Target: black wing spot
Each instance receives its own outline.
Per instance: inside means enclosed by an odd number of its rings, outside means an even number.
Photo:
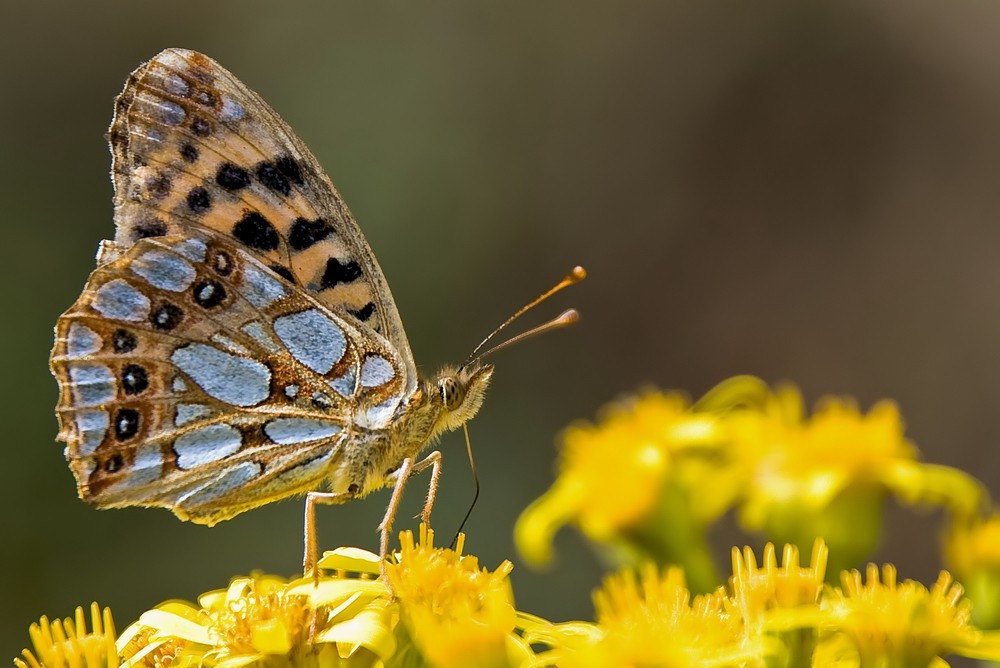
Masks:
[[[279,236],[273,225],[258,212],[249,212],[233,227],[233,234],[239,241],[252,248],[259,250],[269,251],[277,249],[279,244]]]
[[[275,165],[266,161],[257,165],[255,172],[258,179],[261,183],[271,190],[287,196],[290,192],[290,187],[288,179],[281,173]]]
[[[180,323],[184,315],[182,310],[174,304],[164,303],[151,313],[150,317],[150,321],[154,328],[163,331],[169,331],[175,329]]]
[[[195,213],[202,213],[208,210],[211,206],[211,199],[207,190],[203,187],[195,187],[187,194],[187,204],[190,210]]]
[[[234,264],[232,257],[226,252],[222,250],[215,249],[211,253],[209,262],[216,273],[222,276],[227,276],[231,274],[233,270]]]
[[[191,124],[191,128],[195,135],[202,137],[210,136],[211,132],[211,124],[205,119],[199,116],[194,118]]]
[[[152,218],[139,223],[133,228],[133,236],[136,241],[143,238],[164,236],[167,232],[167,226],[165,222],[158,218]]]
[[[121,469],[124,465],[124,459],[121,454],[115,453],[106,460],[103,466],[106,473],[115,473]]]
[[[136,395],[141,393],[147,389],[149,385],[147,372],[144,368],[136,364],[129,364],[123,369],[122,378],[122,385],[126,395]]]
[[[225,289],[219,282],[212,280],[204,280],[197,283],[193,286],[192,291],[195,302],[204,308],[208,309],[217,306],[225,299],[226,295]]]
[[[331,288],[341,283],[350,283],[356,280],[362,276],[362,271],[359,265],[356,261],[350,260],[344,263],[335,258],[329,258],[327,262],[325,270],[320,282],[321,289]]]
[[[199,152],[197,148],[190,143],[184,143],[180,149],[180,155],[187,163],[193,163],[197,161],[199,157]]]
[[[216,176],[216,182],[223,188],[230,191],[238,191],[250,185],[250,175],[248,171],[227,161],[220,166]]]
[[[146,189],[149,196],[155,200],[161,200],[171,193],[172,181],[170,177],[160,172],[146,182]]]
[[[114,334],[112,339],[114,352],[118,354],[122,354],[131,352],[135,350],[137,346],[137,340],[134,334],[124,329],[119,329]]]
[[[360,309],[347,309],[348,313],[363,322],[369,320],[375,312],[376,307],[374,302],[369,302]]]
[[[290,270],[286,267],[281,265],[273,264],[268,267],[277,274],[281,276],[293,284],[298,284],[294,276]]]
[[[195,91],[193,98],[200,104],[207,107],[217,107],[220,103],[219,98],[212,91],[205,89]]]
[[[304,183],[299,165],[291,156],[284,156],[279,158],[275,161],[275,165],[279,172],[291,182],[300,186]]]
[[[126,440],[133,437],[138,433],[140,424],[140,416],[137,410],[129,408],[122,408],[115,413],[114,424],[115,435],[118,441]]]
[[[334,230],[333,226],[322,218],[318,218],[312,221],[302,218],[297,218],[291,227],[288,239],[290,246],[295,250],[301,251],[328,237]]]

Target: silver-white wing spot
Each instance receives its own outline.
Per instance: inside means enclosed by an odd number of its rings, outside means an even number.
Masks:
[[[244,407],[254,406],[265,400],[270,394],[271,372],[267,366],[257,361],[227,353],[208,345],[193,343],[175,350],[171,357],[173,363],[207,393],[218,400],[237,406]]]
[[[344,374],[328,383],[333,389],[346,398],[352,397],[356,392],[357,376],[355,371],[356,367],[350,366]]]
[[[347,346],[345,334],[330,318],[317,309],[310,309],[277,318],[273,324],[275,332],[291,353],[299,362],[318,373],[325,374],[342,358]]]
[[[175,426],[179,427],[198,419],[210,415],[212,411],[209,407],[201,404],[178,404],[176,409]]]
[[[185,257],[197,263],[201,263],[205,261],[207,249],[205,242],[199,239],[186,239],[173,245],[173,249]]]
[[[371,429],[384,427],[388,425],[395,412],[400,400],[399,396],[394,396],[381,403],[367,409],[363,415],[358,417],[364,419],[359,419],[359,424]]]
[[[77,429],[79,433],[78,455],[82,457],[88,457],[93,454],[104,438],[110,425],[110,421],[108,413],[102,410],[87,409],[77,411],[74,417]]]
[[[287,291],[277,279],[265,273],[248,262],[244,268],[242,292],[244,297],[256,308],[262,309],[267,307],[276,301],[287,296]]]
[[[144,320],[149,316],[150,304],[149,299],[133,286],[121,279],[116,279],[104,284],[97,291],[91,305],[104,317],[115,320],[136,321]]]
[[[181,435],[174,442],[173,448],[177,456],[177,466],[181,469],[189,469],[214,462],[233,454],[239,450],[242,444],[242,434],[232,426],[224,424],[213,424]]]
[[[83,406],[95,406],[113,401],[116,397],[116,380],[111,370],[103,365],[91,363],[80,363],[70,366],[69,373],[76,404]]]
[[[365,358],[361,368],[360,380],[363,387],[376,387],[386,383],[394,378],[395,372],[391,363],[383,357],[379,355],[371,355]]]
[[[224,122],[234,122],[242,119],[245,115],[246,111],[241,105],[229,97],[223,97],[222,103],[222,107],[219,113],[219,118]]]
[[[282,445],[310,442],[331,437],[341,431],[341,427],[328,421],[304,418],[278,418],[266,424],[264,428],[264,432],[272,442]]]
[[[244,486],[260,474],[261,468],[259,464],[247,461],[226,470],[221,476],[207,484],[196,488],[183,496],[177,501],[177,505],[183,508],[192,509]]]
[[[67,337],[66,351],[66,355],[72,358],[85,356],[98,352],[102,345],[102,341],[99,335],[89,328],[79,323],[74,321],[70,326]]]
[[[196,272],[193,266],[184,259],[164,250],[153,250],[143,254],[129,265],[132,271],[158,289],[174,292],[180,292],[186,290],[196,278]]]

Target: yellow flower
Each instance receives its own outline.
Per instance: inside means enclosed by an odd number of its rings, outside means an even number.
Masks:
[[[461,666],[470,668],[517,665],[532,655],[530,650],[514,632],[516,613],[508,577],[513,567],[509,561],[504,561],[494,572],[481,568],[476,557],[463,554],[465,536],[460,534],[456,549],[434,548],[433,531],[421,524],[419,544],[415,542],[411,531],[400,533],[401,550],[396,562],[387,565],[387,578],[398,600],[400,617],[418,654],[432,666]]]
[[[747,623],[759,628],[785,628],[788,618],[801,617],[802,613],[818,604],[825,577],[828,549],[820,538],[815,542],[809,566],[800,566],[798,547],[785,544],[781,566],[777,562],[774,544],[768,543],[764,548],[762,564],[759,568],[754,554],[750,547],[745,547],[743,552],[734,547],[732,551],[733,575],[731,579],[732,597]]]
[[[744,515],[752,525],[759,526],[767,506],[792,500],[816,508],[825,506],[848,485],[881,481],[886,471],[900,461],[915,459],[915,447],[903,437],[903,425],[896,406],[890,402],[879,402],[864,416],[851,401],[834,398],[824,399],[809,419],[803,415],[801,394],[790,386],[777,391],[763,411],[744,411],[733,414],[729,421],[737,452],[741,453],[754,471]]]
[[[888,491],[911,503],[936,503],[948,506],[956,512],[967,513],[980,504],[982,496],[978,485],[970,477],[950,468],[918,463],[916,447],[904,437],[903,423],[896,405],[883,400],[865,414],[850,400],[828,398],[820,402],[812,417],[805,417],[800,393],[793,386],[777,389],[763,409],[735,411],[725,418],[733,440],[733,454],[742,458],[750,478],[739,514],[740,522],[750,531],[763,531],[778,541],[807,546],[820,536],[832,547],[835,571],[867,557],[881,535],[882,505]]]
[[[526,625],[528,642],[547,644],[551,649],[539,654],[532,666],[558,666],[562,668],[594,668],[613,666],[624,668],[654,666],[670,668],[726,666],[762,666],[768,651],[763,641],[748,634],[740,616],[723,590],[691,599],[681,569],[670,567],[660,574],[654,564],[647,563],[637,576],[632,570],[609,577],[594,598],[597,617],[597,624],[576,623],[551,625],[538,621]]]
[[[1000,629],[1000,512],[989,517],[966,522],[955,522],[947,535],[945,545],[945,559],[947,567],[965,584],[969,598],[975,603],[971,614],[978,627],[989,629]]]
[[[662,513],[670,514],[672,530],[676,536],[679,522],[696,528],[686,533],[699,534],[700,528],[727,511],[740,486],[732,483],[733,473],[717,455],[723,433],[716,412],[696,412],[680,394],[648,392],[630,400],[606,408],[598,425],[582,423],[569,427],[562,436],[558,478],[553,487],[523,512],[515,527],[515,540],[521,553],[530,563],[541,564],[550,561],[552,540],[556,531],[567,523],[574,523],[593,541],[605,543],[625,540],[629,549],[641,543],[646,548],[658,538],[645,535],[650,519]],[[665,529],[658,520],[654,531],[662,533]],[[640,541],[627,534],[643,534]]]
[[[909,580],[898,584],[895,567],[885,564],[880,575],[877,567],[873,564],[868,567],[865,580],[857,570],[842,573],[842,590],[834,589],[823,599],[825,644],[835,647],[843,654],[848,646],[855,652],[860,665],[926,666],[948,654],[1000,661],[1000,647],[994,642],[984,642],[984,635],[970,623],[970,602],[963,598],[963,590],[947,572],[942,572],[930,591],[922,584]]]
[[[733,574],[731,580],[732,598],[751,634],[764,635],[782,658],[777,664],[790,666],[809,665],[816,646],[815,626],[819,621],[819,601],[823,591],[828,551],[822,540],[817,540],[808,566],[800,566],[798,547],[785,544],[781,565],[779,566],[773,544],[765,545],[760,568],[752,551],[748,546],[741,552],[737,547],[732,550]],[[817,663],[813,660],[811,665],[832,665]]]
[[[358,550],[341,550],[324,556],[320,567],[339,569],[335,575],[322,575],[316,585],[311,578],[288,582],[276,576],[259,574],[234,579],[227,589],[210,592],[201,596],[198,605],[177,601],[167,602],[143,614],[138,621],[123,633],[118,646],[127,665],[160,663],[234,667],[248,665],[369,667],[392,656],[395,649],[392,610],[384,584],[374,579],[371,570],[378,571],[378,557]],[[164,643],[170,647],[169,662],[161,660]],[[347,568],[357,571],[364,569],[357,577],[347,577]]]
[[[115,629],[109,608],[100,609],[96,602],[90,606],[91,632],[87,632],[86,616],[83,607],[78,607],[73,618],[49,621],[45,616],[28,628],[34,651],[23,649],[21,657],[15,658],[13,663],[20,668],[82,668],[116,668],[119,664],[115,643]]]

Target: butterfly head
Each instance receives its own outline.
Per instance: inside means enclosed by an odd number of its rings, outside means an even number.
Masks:
[[[456,429],[476,415],[482,404],[494,369],[493,364],[477,365],[455,369],[444,369],[438,374],[429,391],[431,402],[440,406],[440,411],[435,431],[450,431]]]

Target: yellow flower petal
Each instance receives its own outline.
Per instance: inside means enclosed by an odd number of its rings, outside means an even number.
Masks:
[[[378,555],[363,549],[352,547],[342,547],[334,550],[325,552],[318,564],[319,568],[324,569],[376,575],[380,575],[380,559]]]
[[[396,641],[392,630],[391,611],[387,606],[366,608],[353,617],[342,622],[335,624],[317,636],[318,641],[338,644],[340,657],[347,658],[358,648],[365,647],[383,661],[387,661],[396,650]]]

